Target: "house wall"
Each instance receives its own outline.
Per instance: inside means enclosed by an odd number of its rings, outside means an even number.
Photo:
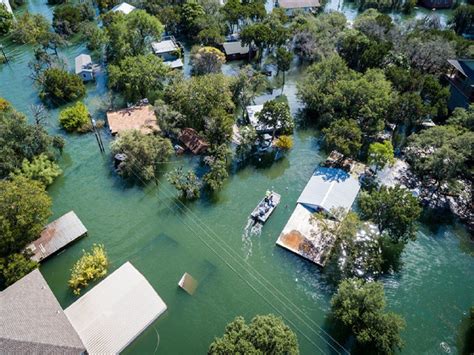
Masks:
[[[80,77],[81,77],[83,81],[89,81],[94,80],[94,76],[93,72],[89,71],[83,71],[82,73],[81,71]]]

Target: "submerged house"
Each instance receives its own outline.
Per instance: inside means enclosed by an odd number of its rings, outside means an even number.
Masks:
[[[160,128],[157,122],[153,106],[146,104],[138,105],[116,111],[111,111],[106,113],[109,128],[112,135],[116,135],[128,130],[139,130],[141,133],[148,134],[159,132]]]
[[[94,73],[92,60],[90,55],[85,54],[81,54],[75,58],[75,74],[80,76],[83,81],[90,81],[94,80]]]
[[[154,54],[163,59],[164,63],[169,66],[173,69],[177,69],[182,68],[184,64],[181,55],[182,51],[180,46],[173,36],[168,36],[163,38],[160,42],[151,42],[152,49]]]
[[[82,237],[87,234],[87,230],[74,211],[70,211],[46,226],[41,233],[39,238],[28,245],[26,248],[33,253],[31,259],[38,262],[61,250],[69,244],[77,239]]]
[[[167,306],[147,280],[129,261],[120,267],[63,311],[79,335],[89,354],[118,354],[127,346],[161,315],[166,311]]]
[[[194,129],[190,128],[183,128],[178,137],[178,138],[192,153],[197,155],[200,154],[205,153],[210,146],[208,142],[207,142],[202,138],[199,135]]]
[[[335,240],[334,236],[326,232],[327,226],[332,226],[338,223],[337,217],[333,213],[335,209],[340,209],[344,212],[348,212],[355,200],[360,190],[360,185],[357,175],[347,172],[340,168],[326,167],[317,167],[298,199],[296,207],[287,223],[280,234],[276,244],[319,265],[324,267],[333,247]],[[314,218],[313,213],[322,212],[325,217],[320,219]]]
[[[125,14],[123,15],[127,15],[136,9],[136,7],[125,2],[123,2],[115,6],[110,10],[113,12],[119,12]]]
[[[286,14],[290,16],[294,15],[295,11],[314,12],[321,6],[319,0],[275,0],[275,7],[278,7],[284,9]]]
[[[39,270],[36,269],[0,293],[0,353],[5,354],[60,354],[73,355],[86,354],[86,348],[78,334],[64,313],[60,305]]]
[[[234,60],[245,59],[252,55],[252,53],[248,54],[251,50],[250,46],[249,45],[245,45],[239,40],[231,40],[223,43],[222,45],[226,58],[226,60]]]
[[[474,100],[474,60],[468,59],[459,59],[457,60],[448,60],[450,68],[446,76],[450,84],[450,91],[451,95],[448,104],[450,111],[457,107],[462,107],[467,108]]]
[[[246,115],[249,122],[255,129],[257,133],[263,134],[264,133],[269,133],[273,131],[273,127],[268,125],[266,125],[259,121],[258,117],[258,113],[262,112],[263,106],[264,105],[251,105],[246,107]],[[276,130],[281,129],[281,124],[277,124]]]

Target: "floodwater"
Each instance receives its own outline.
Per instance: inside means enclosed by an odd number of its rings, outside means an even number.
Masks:
[[[89,235],[41,265],[41,270],[62,306],[66,307],[76,299],[67,286],[70,269],[83,250],[95,243],[104,243],[111,262],[111,272],[128,260],[146,277],[168,306],[168,311],[126,349],[125,354],[191,354],[204,353],[215,336],[222,334],[226,324],[239,314],[249,319],[257,314],[280,313],[297,333],[302,354],[342,353],[344,344],[338,344],[327,335],[327,317],[334,288],[333,275],[274,245],[277,237],[290,215],[299,194],[310,176],[313,169],[324,157],[319,147],[318,133],[310,129],[298,129],[294,134],[295,145],[285,158],[271,164],[262,163],[258,167],[248,166],[234,172],[217,197],[204,196],[198,201],[183,206],[175,197],[176,193],[163,178],[157,186],[140,187],[127,185],[113,173],[109,154],[101,155],[93,135],[67,135],[58,128],[57,118],[58,110],[52,110],[47,128],[54,134],[62,134],[68,142],[60,163],[65,173],[48,189],[53,201],[53,219],[73,209],[89,230]],[[402,257],[402,266],[399,272],[384,278],[389,308],[406,318],[407,327],[402,335],[406,344],[403,354],[441,354],[445,352],[457,353],[458,330],[467,311],[474,301],[474,249],[465,230],[457,224],[444,224],[437,226],[421,225],[417,241],[410,243]],[[7,44],[5,49],[11,61],[9,65],[0,66],[0,95],[8,100],[19,110],[29,115],[29,105],[38,102],[37,91],[28,76],[28,63],[32,56],[32,48]],[[263,229],[252,232],[246,228],[249,214],[269,187],[282,194],[282,201]],[[96,83],[88,85],[88,94],[85,101],[94,116],[101,118],[110,101],[105,85],[105,77],[101,74]],[[298,110],[295,82],[302,74],[294,68],[287,76],[285,91],[293,112]],[[196,293],[190,296],[177,287],[177,283],[184,272],[190,273],[199,283]],[[198,159],[185,156],[174,160],[169,166],[197,167]],[[86,49],[76,44],[63,52],[72,67],[74,57]],[[32,0],[29,5],[32,11],[50,14],[50,9],[41,0]],[[107,144],[111,138],[103,131],[103,137]],[[226,66],[225,73],[231,73],[234,67]]]

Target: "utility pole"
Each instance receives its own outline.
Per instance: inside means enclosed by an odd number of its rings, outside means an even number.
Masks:
[[[9,61],[4,51],[3,46],[4,45],[0,44],[0,51],[2,52],[4,59],[5,57],[5,62],[7,62],[8,64]]]
[[[90,121],[91,119],[92,127],[93,131],[97,141],[101,153],[105,153],[105,150],[100,133],[100,132],[97,128],[95,119],[93,119],[91,115],[89,115]]]

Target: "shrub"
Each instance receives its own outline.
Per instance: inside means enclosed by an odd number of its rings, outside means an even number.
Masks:
[[[90,123],[88,110],[84,103],[78,101],[76,104],[61,111],[59,117],[59,121],[61,125],[66,131],[71,132],[75,131],[80,132],[84,132],[88,128]]]
[[[38,43],[49,31],[49,23],[45,17],[39,14],[30,14],[29,12],[25,12],[25,13],[17,18],[13,25],[13,40],[20,43],[25,44],[25,43],[34,44]]]
[[[89,282],[103,277],[107,274],[108,264],[108,259],[103,245],[94,244],[90,252],[83,251],[83,256],[76,262],[71,270],[71,276],[68,282],[69,286],[73,289],[74,294],[79,295],[82,288],[87,287]]]
[[[35,157],[31,163],[26,159],[24,159],[21,168],[14,173],[17,175],[21,175],[27,178],[32,180],[36,180],[42,183],[45,187],[49,186],[53,182],[55,178],[62,174],[62,171],[58,165],[54,162],[49,159],[47,155],[43,154]]]
[[[0,35],[4,35],[8,33],[12,27],[13,25],[13,15],[9,12],[7,10],[5,5],[1,4],[0,5]]]
[[[275,146],[280,149],[284,150],[288,150],[292,148],[293,146],[293,140],[291,136],[285,135],[280,135],[275,142]]]
[[[0,289],[7,286],[11,285],[29,273],[33,270],[38,267],[38,263],[32,260],[26,255],[18,253],[13,254],[5,258],[0,258]]]
[[[79,76],[58,68],[48,68],[42,75],[42,87],[40,93],[40,98],[44,100],[49,100],[56,105],[74,101],[84,96],[86,92],[85,85]]]

